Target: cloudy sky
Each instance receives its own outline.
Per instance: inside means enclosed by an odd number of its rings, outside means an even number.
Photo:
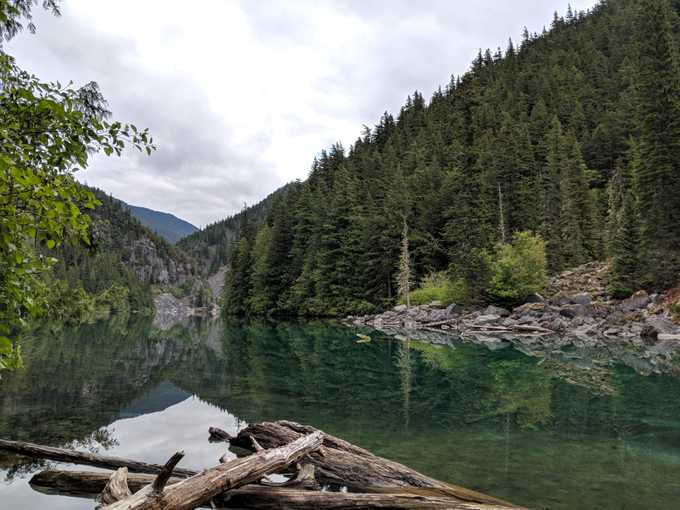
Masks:
[[[150,128],[160,149],[149,158],[129,151],[121,158],[96,157],[79,178],[133,204],[168,211],[201,227],[239,210],[245,204],[254,203],[288,181],[305,178],[316,153],[338,140],[347,147],[360,135],[363,125],[374,125],[383,111],[397,112],[409,92],[420,89],[428,98],[435,89],[466,70],[479,48],[506,47],[509,36],[517,41],[524,25],[534,32],[549,24],[555,9],[564,14],[568,0],[418,0],[164,0],[64,0],[61,19],[42,13],[36,16],[37,34],[23,33],[5,46],[21,66],[45,79],[79,83],[98,81],[117,119]],[[573,8],[586,11],[596,0],[571,0]]]

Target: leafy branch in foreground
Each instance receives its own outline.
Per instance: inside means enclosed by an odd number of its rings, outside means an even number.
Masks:
[[[74,173],[87,167],[90,156],[102,150],[106,155],[119,154],[129,144],[150,154],[155,148],[147,130],[139,130],[134,126],[110,121],[106,103],[95,82],[80,88],[58,83],[46,83],[20,69],[11,56],[0,51],[0,368],[17,364],[16,345],[10,338],[16,337],[28,318],[39,316],[43,310],[45,289],[41,276],[56,260],[45,254],[65,241],[89,243],[88,231],[89,219],[81,210],[94,208],[98,203],[94,195],[76,182]],[[6,21],[3,34],[7,34]],[[7,10],[0,9],[4,16]]]

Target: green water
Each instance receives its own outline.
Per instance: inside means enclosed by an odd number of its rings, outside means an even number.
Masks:
[[[25,369],[5,375],[0,383],[0,437],[103,451],[160,463],[181,447],[188,454],[181,465],[198,468],[216,464],[225,445],[207,443],[207,427],[218,426],[233,432],[249,421],[288,419],[310,424],[437,478],[486,492],[532,508],[573,509],[680,508],[680,380],[671,376],[643,376],[622,365],[601,370],[596,383],[589,383],[589,372],[527,356],[510,348],[493,351],[471,344],[440,346],[373,335],[372,342],[358,344],[352,330],[324,323],[303,324],[295,323],[206,324],[160,332],[147,323],[108,322],[73,330],[41,331],[24,344]],[[30,475],[41,468],[38,464],[0,453],[0,509],[92,509],[92,501],[39,494],[28,486]]]

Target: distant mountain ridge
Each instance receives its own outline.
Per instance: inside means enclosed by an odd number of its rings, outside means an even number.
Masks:
[[[240,228],[245,217],[256,228],[260,226],[267,216],[275,198],[284,195],[293,184],[289,183],[276,190],[261,201],[231,216],[207,226],[181,239],[177,244],[179,248],[183,250],[198,262],[198,267],[205,275],[215,275],[223,266],[227,265],[230,258],[234,241],[238,239]]]
[[[169,213],[158,211],[144,207],[125,204],[132,216],[139,220],[141,224],[153,231],[168,242],[174,244],[181,239],[199,230],[199,228],[188,222]]]

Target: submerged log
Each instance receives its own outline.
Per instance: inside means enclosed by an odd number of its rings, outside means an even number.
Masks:
[[[308,510],[319,509],[348,510],[380,508],[398,510],[405,509],[409,510],[414,509],[485,510],[507,510],[508,506],[488,505],[462,501],[443,496],[409,494],[377,493],[360,493],[295,490],[283,488],[264,487],[249,485],[227,493],[228,498],[225,503],[226,508],[252,509],[257,510]]]
[[[145,487],[135,494],[105,507],[106,510],[190,510],[203,504],[225,491],[259,480],[266,475],[286,467],[319,448],[323,440],[323,433],[316,431],[308,435],[302,435],[291,442],[276,448],[260,451],[248,457],[238,458],[207,470],[166,488],[162,492],[154,491],[154,484]]]
[[[49,494],[60,494],[78,497],[92,497],[103,492],[112,474],[105,472],[60,470],[44,470],[34,475],[29,482],[32,489]],[[127,473],[127,485],[132,493],[137,492],[148,485],[153,483],[156,477],[155,475],[138,473]],[[170,485],[180,482],[184,478],[172,477],[167,481]]]
[[[88,452],[84,452],[54,447],[44,446],[26,442],[0,440],[0,450],[4,450],[28,457],[48,459],[60,462],[77,464],[115,470],[122,467],[126,467],[131,472],[158,474],[163,470],[164,466],[156,464],[152,464],[116,457],[100,455]],[[186,477],[193,476],[197,472],[187,469],[176,468],[172,471],[175,476]]]
[[[508,508],[515,508],[511,503],[471,490],[442,482],[417,472],[399,463],[377,456],[366,450],[331,435],[324,434],[323,446],[308,456],[309,461],[316,466],[316,478],[322,484],[345,486],[351,491],[362,493],[395,493],[454,498],[460,501],[480,504],[493,505]],[[233,445],[253,450],[250,436],[255,438],[259,444],[266,448],[275,448],[293,441],[306,434],[316,432],[315,428],[288,421],[255,423],[239,432],[238,436],[230,441]]]
[[[378,508],[407,509],[439,509],[446,508],[456,510],[508,510],[504,507],[463,502],[436,496],[422,496],[411,494],[370,494],[335,492],[325,492],[295,489],[288,487],[273,487],[251,484],[229,491],[223,495],[215,498],[216,504],[223,508],[300,510],[327,509],[340,510]],[[103,490],[109,479],[109,473],[47,470],[36,474],[30,482],[33,488],[42,492],[83,497],[92,497]],[[136,492],[154,482],[154,475],[130,473],[127,482],[131,492]],[[180,478],[171,478],[170,483],[180,482]]]

